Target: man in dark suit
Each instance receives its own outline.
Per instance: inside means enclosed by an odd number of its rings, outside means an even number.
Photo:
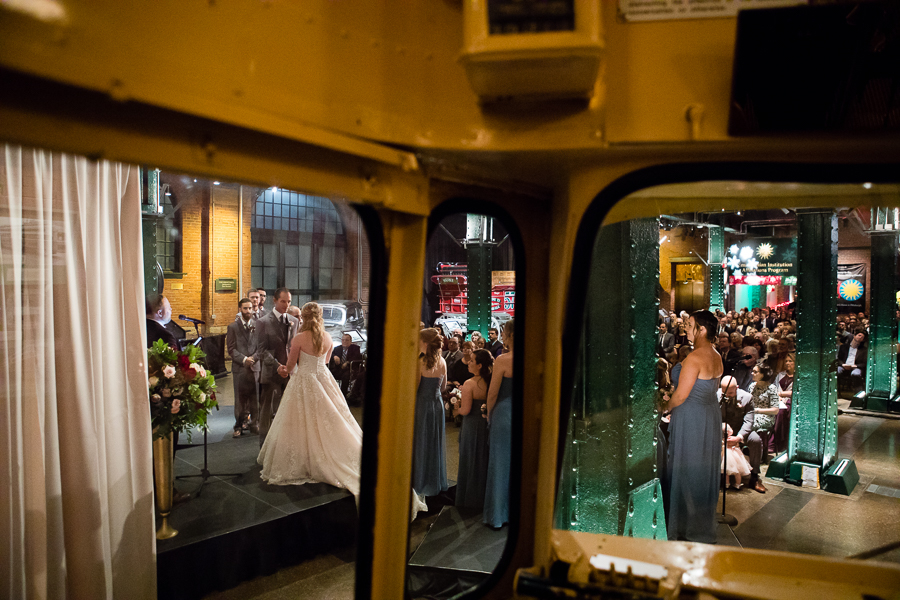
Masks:
[[[499,331],[495,328],[489,328],[489,339],[484,348],[489,351],[495,358],[500,356],[503,351],[503,345],[498,338],[499,338]]]
[[[867,360],[867,350],[865,346],[866,334],[864,330],[858,328],[849,342],[842,344],[837,353],[838,365],[837,370],[838,378],[842,382],[848,378],[854,390],[859,390],[864,386]]]
[[[279,288],[274,295],[274,309],[261,317],[256,321],[257,337],[257,355],[261,365],[260,377],[261,389],[259,412],[259,440],[262,447],[290,375],[285,366],[288,357],[290,344],[299,326],[298,319],[286,313],[291,301],[291,292],[286,288]]]
[[[249,418],[251,431],[258,430],[258,404],[256,374],[259,368],[257,350],[257,339],[255,323],[253,316],[253,302],[248,298],[242,298],[239,302],[240,316],[228,326],[226,334],[226,345],[232,360],[232,373],[234,393],[234,407],[235,423],[233,427],[233,437],[241,437],[243,422],[245,415]]]
[[[753,430],[755,415],[751,394],[739,389],[736,380],[730,374],[722,377],[720,390],[717,394],[720,405],[723,422],[728,424],[732,430],[732,435],[727,437],[726,442],[727,446],[747,446],[751,471],[748,487],[760,493],[768,491],[759,478],[762,453],[762,440],[758,433]]]
[[[147,345],[149,349],[157,340],[161,339],[176,350],[178,349],[177,341],[174,335],[164,326],[171,321],[172,312],[170,304],[167,298],[160,294],[155,294],[148,296],[145,300],[146,309]]]
[[[336,380],[340,381],[340,389],[346,398],[352,378],[351,367],[351,362],[362,360],[362,354],[359,346],[352,343],[352,337],[348,334],[342,335],[342,344],[333,349],[329,362],[330,369]]]
[[[258,298],[259,298],[257,308],[257,316],[261,317],[269,312],[265,307],[267,293],[265,289],[260,287],[261,288],[257,288]]]
[[[674,351],[675,340],[673,335],[668,332],[668,325],[664,322],[659,323],[659,329],[656,346],[656,355],[662,358],[666,358],[668,354]]]

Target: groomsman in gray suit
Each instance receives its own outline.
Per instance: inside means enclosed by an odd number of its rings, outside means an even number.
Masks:
[[[253,301],[248,298],[242,298],[239,302],[240,312],[237,319],[228,326],[226,334],[226,345],[232,360],[232,374],[234,389],[234,408],[235,420],[233,437],[241,437],[244,416],[249,417],[251,431],[259,429],[257,382],[259,367],[257,348],[256,321],[253,314]]]
[[[260,378],[262,389],[260,400],[259,437],[261,447],[264,442],[283,393],[290,377],[285,367],[289,352],[291,342],[299,327],[299,320],[287,313],[291,300],[291,292],[283,286],[274,292],[274,309],[266,313],[256,321],[257,333],[257,354],[262,364]]]

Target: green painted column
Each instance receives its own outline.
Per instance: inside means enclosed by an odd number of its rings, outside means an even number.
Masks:
[[[159,217],[158,207],[159,203],[159,170],[142,167],[138,169],[141,183],[142,237],[143,261],[143,269],[145,289],[145,296],[163,292],[158,282],[157,269],[157,224]]]
[[[725,269],[722,266],[724,259],[724,228],[715,226],[709,226],[708,262],[709,264],[709,310],[714,312],[718,309],[725,311],[725,292],[724,273]]]
[[[837,450],[837,404],[835,375],[830,368],[834,360],[834,332],[836,312],[837,250],[838,237],[836,217],[832,211],[810,210],[797,210],[797,255],[798,259],[796,373],[793,389],[788,459],[792,465],[791,474],[796,475],[795,462],[818,466],[824,469],[834,461]]]
[[[749,286],[748,303],[747,305],[749,309],[760,308],[765,305],[766,287],[765,285],[756,285],[754,286]],[[738,310],[743,307],[736,307]]]
[[[898,232],[893,230],[872,232],[871,237],[870,288],[870,313],[867,372],[868,385],[865,409],[886,412],[888,401],[893,398],[897,390],[896,375],[896,336],[894,318],[896,308],[895,283],[898,247]]]
[[[584,322],[584,331],[567,437],[555,516],[556,526],[562,529],[665,540],[666,532],[661,489],[657,471],[656,440],[657,423],[655,374],[658,304],[656,289],[659,272],[658,223],[655,219],[642,219],[602,227],[593,252]]]
[[[470,332],[479,331],[486,340],[491,319],[492,257],[492,218],[470,213],[467,217],[466,245],[467,255],[467,327]]]

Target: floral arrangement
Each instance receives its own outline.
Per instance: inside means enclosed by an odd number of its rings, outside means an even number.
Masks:
[[[164,438],[174,431],[187,431],[190,441],[190,430],[196,428],[207,430],[207,417],[212,408],[217,408],[215,379],[199,362],[206,356],[197,346],[189,345],[185,351],[177,351],[161,340],[157,340],[148,350],[148,378],[153,439]]]

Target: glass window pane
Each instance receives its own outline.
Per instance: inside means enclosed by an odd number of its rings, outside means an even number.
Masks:
[[[331,269],[320,269],[319,274],[319,287],[324,290],[331,288]]]
[[[276,244],[265,244],[264,249],[264,266],[274,266],[278,264],[278,248]]]
[[[284,258],[286,267],[295,267],[299,266],[299,247],[295,245],[290,245],[290,244],[285,247],[285,251]]]
[[[425,326],[439,328],[448,341],[445,357],[448,381],[458,382],[452,387],[459,390],[468,379],[477,385],[473,403],[466,406],[449,404],[457,397],[443,394],[427,380],[431,372],[425,360],[419,360],[419,398],[438,399],[439,413],[432,416],[417,408],[413,444],[413,464],[427,467],[414,467],[412,487],[426,496],[439,496],[452,480],[456,482],[455,506],[445,506],[426,532],[414,522],[409,531],[415,534],[417,549],[408,566],[407,592],[410,597],[422,597],[439,582],[431,568],[459,559],[474,561],[479,571],[486,573],[493,571],[501,558],[510,527],[517,526],[509,512],[510,496],[519,492],[510,488],[510,457],[513,435],[513,411],[520,405],[513,400],[512,356],[504,354],[502,342],[490,340],[489,329],[511,319],[513,314],[492,308],[492,294],[515,290],[514,263],[510,259],[507,271],[494,270],[492,255],[500,252],[494,245],[508,235],[501,221],[481,215],[458,214],[445,217],[429,238],[426,246],[425,297],[434,299],[422,307]],[[489,423],[482,415],[482,406],[486,406],[487,379],[492,368],[496,378],[499,364],[510,378],[509,382],[505,379]],[[446,232],[458,240],[466,239],[467,224],[470,220],[484,230],[493,232],[492,243],[462,249]],[[463,549],[463,541],[473,535],[483,536],[477,558]],[[345,276],[345,269],[353,273],[348,260],[337,263],[332,273],[336,286]],[[469,356],[478,361],[479,377],[474,380],[468,368]],[[449,348],[449,337],[457,333],[466,341],[463,354],[456,340]],[[338,247],[333,250],[336,261],[352,251]],[[483,346],[471,355],[472,338],[479,338]],[[474,283],[486,292],[480,297],[473,294]],[[478,583],[467,582],[453,592],[458,593]],[[438,344],[434,351],[439,358],[443,349],[436,337]],[[441,264],[453,264],[453,269],[437,270]],[[431,330],[424,330],[425,342],[430,340]],[[445,414],[445,404],[450,405],[450,415]],[[441,556],[432,561],[426,556]]]
[[[262,278],[262,267],[253,267],[251,270],[251,285],[254,287],[261,287],[263,283]]]
[[[298,268],[285,268],[284,274],[285,272],[284,286],[293,289],[299,288],[298,277]]]
[[[263,271],[264,279],[263,286],[268,290],[273,290],[278,287],[277,268],[273,267],[264,267]]]
[[[309,289],[311,286],[310,274],[310,270],[308,267],[298,269],[298,289]]]

